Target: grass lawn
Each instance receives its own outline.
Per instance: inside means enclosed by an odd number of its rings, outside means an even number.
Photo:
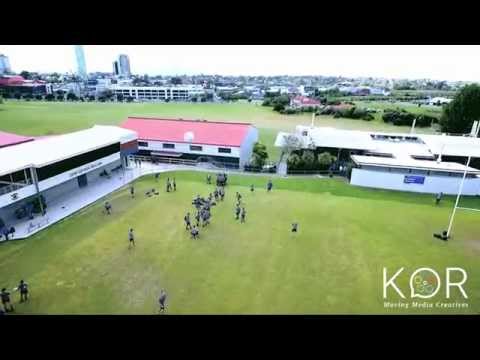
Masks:
[[[172,314],[250,314],[309,313],[313,314],[430,313],[480,313],[480,285],[478,213],[459,212],[455,222],[454,239],[447,243],[432,239],[432,232],[446,227],[453,200],[448,197],[436,208],[433,196],[357,188],[335,179],[275,179],[273,193],[265,193],[265,177],[231,176],[225,201],[212,209],[212,224],[202,232],[199,241],[191,240],[184,228],[183,217],[187,210],[194,211],[190,201],[196,194],[207,195],[214,188],[204,183],[205,173],[180,172],[173,174],[162,174],[158,183],[150,176],[136,182],[137,198],[131,200],[127,189],[119,190],[108,197],[113,206],[113,215],[102,215],[103,200],[25,241],[14,241],[0,244],[0,263],[1,285],[11,288],[23,277],[31,286],[31,301],[19,305],[17,293],[13,298],[18,313],[52,314],[77,313],[151,314],[157,311],[156,299],[162,286],[168,291],[168,312]],[[388,310],[383,308],[382,287],[382,269],[385,265],[391,272],[402,266],[409,271],[425,266],[435,268],[443,275],[446,266],[460,266],[468,272],[469,278],[465,288],[469,296],[467,310]],[[247,223],[242,225],[233,219],[235,191],[242,193],[247,213]],[[170,194],[163,191],[165,176],[176,176],[178,191]],[[136,249],[128,250],[127,229],[135,228],[137,245]],[[148,198],[141,194],[152,186],[160,189],[160,195]],[[299,221],[299,234],[290,234],[290,223]],[[396,282],[408,294],[407,275]],[[463,205],[480,208],[480,199],[470,199]],[[444,287],[431,303],[444,299]],[[252,182],[258,187],[253,195],[247,190]],[[464,301],[454,289],[452,300]],[[398,300],[392,293],[391,301]]]
[[[6,100],[0,107],[0,130],[10,132],[27,135],[48,135],[65,133],[90,127],[96,124],[117,125],[129,116],[173,117],[215,120],[251,122],[259,129],[260,141],[266,145],[272,161],[277,161],[280,151],[273,146],[278,131],[293,131],[296,125],[311,123],[311,114],[291,115],[282,115],[275,112],[270,108],[243,102],[227,104],[211,103],[70,103]],[[410,127],[398,127],[383,123],[378,115],[374,121],[369,122],[361,120],[345,119],[336,119],[331,116],[318,116],[315,121],[315,126],[326,126],[347,129],[409,132]],[[431,133],[434,129],[418,129],[418,132]]]

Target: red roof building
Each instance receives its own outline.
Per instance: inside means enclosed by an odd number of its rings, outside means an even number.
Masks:
[[[321,105],[320,101],[303,96],[297,96],[292,99],[291,104],[294,107],[300,107],[315,106],[319,106]]]
[[[149,118],[129,117],[120,127],[135,131],[138,135],[138,147],[140,155],[156,157],[178,158],[191,161],[207,161],[215,163],[220,163],[224,166],[238,168],[249,163],[254,143],[258,140],[258,131],[252,124],[244,123],[196,120]]]
[[[213,121],[193,120],[175,119],[145,118],[129,117],[121,126],[121,127],[138,132],[138,138],[142,140],[150,140],[183,143],[203,144],[207,145],[224,146],[240,147],[252,125],[248,123],[221,122]],[[190,132],[193,133],[193,140],[185,139],[185,134]]]
[[[23,136],[5,132],[0,131],[0,148],[1,148],[18,144],[34,140],[34,138],[32,137]]]

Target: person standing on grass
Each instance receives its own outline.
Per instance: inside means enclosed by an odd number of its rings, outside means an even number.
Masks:
[[[134,187],[135,186],[131,185],[130,190],[131,197],[134,198],[134,194],[135,192]]]
[[[292,233],[296,233],[298,230],[298,223],[292,223],[292,227],[291,231]]]
[[[155,176],[155,181],[158,182],[159,177],[160,173],[156,173]]]
[[[221,201],[224,201],[225,191],[224,193],[224,189],[222,186],[220,189],[220,197]]]
[[[236,218],[234,219],[238,220],[239,218],[239,217],[241,210],[239,205],[237,204],[235,211]]]
[[[436,199],[436,205],[440,205],[439,204],[442,198],[443,194],[442,192],[438,193],[437,192]]]
[[[25,280],[20,280],[20,282],[17,288],[18,291],[20,291],[20,301],[21,303],[28,300],[28,284],[23,281]]]
[[[176,191],[176,182],[174,177],[173,180],[173,191]]]
[[[191,228],[190,214],[188,211],[186,215],[184,218],[184,219],[186,226],[186,230],[190,230]]]
[[[273,186],[272,180],[270,178],[267,184],[267,191],[270,192],[272,190]]]
[[[107,215],[110,215],[111,213],[111,204],[107,201],[106,200],[104,207],[105,207],[105,211]]]
[[[219,192],[218,193],[218,188],[216,188],[214,192],[214,197],[216,202],[218,202]]]
[[[1,291],[0,295],[3,307],[4,307],[6,313],[14,311],[14,309],[10,301],[10,294],[11,293],[7,292],[6,288],[3,288]]]
[[[251,184],[250,190],[253,195],[254,190],[254,186],[255,185]]]
[[[198,227],[200,224],[200,213],[198,209],[195,217],[196,221],[196,226]]]
[[[160,312],[165,312],[165,306],[167,297],[167,293],[166,293],[165,289],[162,289],[160,294],[159,301],[160,308]]]
[[[171,184],[170,185],[170,180],[171,179],[167,178],[166,185],[166,191],[169,192],[170,192],[170,188]]]
[[[191,230],[191,235],[192,239],[196,239],[198,238],[199,232],[197,226],[194,226]]]
[[[242,197],[240,193],[238,191],[236,194],[236,197],[239,204],[241,201],[241,197]]]
[[[130,228],[129,233],[128,231],[129,245],[129,250],[133,244],[133,247],[135,247],[135,238],[133,230],[133,228]]]
[[[241,216],[241,223],[245,223],[246,213],[246,211],[244,207],[242,207]]]
[[[207,184],[211,184],[211,176],[209,173],[207,176]]]

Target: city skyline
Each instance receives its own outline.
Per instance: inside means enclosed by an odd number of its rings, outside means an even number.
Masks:
[[[330,76],[424,79],[456,81],[480,81],[480,70],[477,65],[480,61],[480,46],[406,46],[363,46],[359,45],[325,46],[271,46],[243,45],[239,46],[201,45],[168,45],[152,46],[110,45],[106,46],[92,45],[84,45],[84,52],[89,72],[112,72],[112,62],[121,54],[128,55],[135,74],[164,75],[192,75],[196,74],[233,76],[316,75]],[[77,72],[75,62],[71,55],[72,50],[71,45],[32,45],[0,45],[0,52],[8,56],[12,71],[19,72],[23,70],[35,72]]]

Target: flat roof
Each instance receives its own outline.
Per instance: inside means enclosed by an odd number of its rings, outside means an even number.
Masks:
[[[124,128],[136,131],[139,139],[145,140],[180,143],[186,143],[236,147],[240,147],[247,135],[249,130],[253,126],[249,123],[228,122],[195,120],[189,119],[175,119],[130,117],[120,125]],[[193,137],[192,141],[185,141],[185,134],[189,132],[193,133]]]
[[[34,137],[24,136],[6,132],[0,131],[0,148],[1,148],[18,144],[34,140]]]
[[[38,168],[53,163],[90,151],[119,142],[122,143],[136,139],[136,133],[132,131],[115,126],[104,126],[96,125],[91,128],[71,133],[44,138],[40,140],[27,142],[13,146],[0,149],[0,176],[4,175],[30,167],[34,167]]]
[[[463,173],[466,169],[468,174],[480,174],[480,170],[457,163],[451,162],[439,162],[432,160],[422,160],[403,158],[399,159],[374,156],[356,155],[352,155],[351,157],[354,162],[359,165],[363,165],[383,167],[390,167],[412,169],[428,170],[435,171],[448,172]]]
[[[480,157],[480,138],[465,136],[437,135],[381,132],[375,131],[346,130],[329,127],[312,127],[304,125],[298,125],[296,128],[296,134],[301,135],[302,131],[308,131],[308,136],[301,136],[306,148],[309,142],[313,141],[317,147],[327,147],[362,150],[381,153],[389,153],[399,156],[413,156],[430,157],[440,154],[447,156],[476,157]],[[415,137],[420,141],[405,141],[383,140],[373,139],[371,135],[383,135],[389,137]],[[278,135],[276,143],[276,146],[282,146],[282,142]]]

